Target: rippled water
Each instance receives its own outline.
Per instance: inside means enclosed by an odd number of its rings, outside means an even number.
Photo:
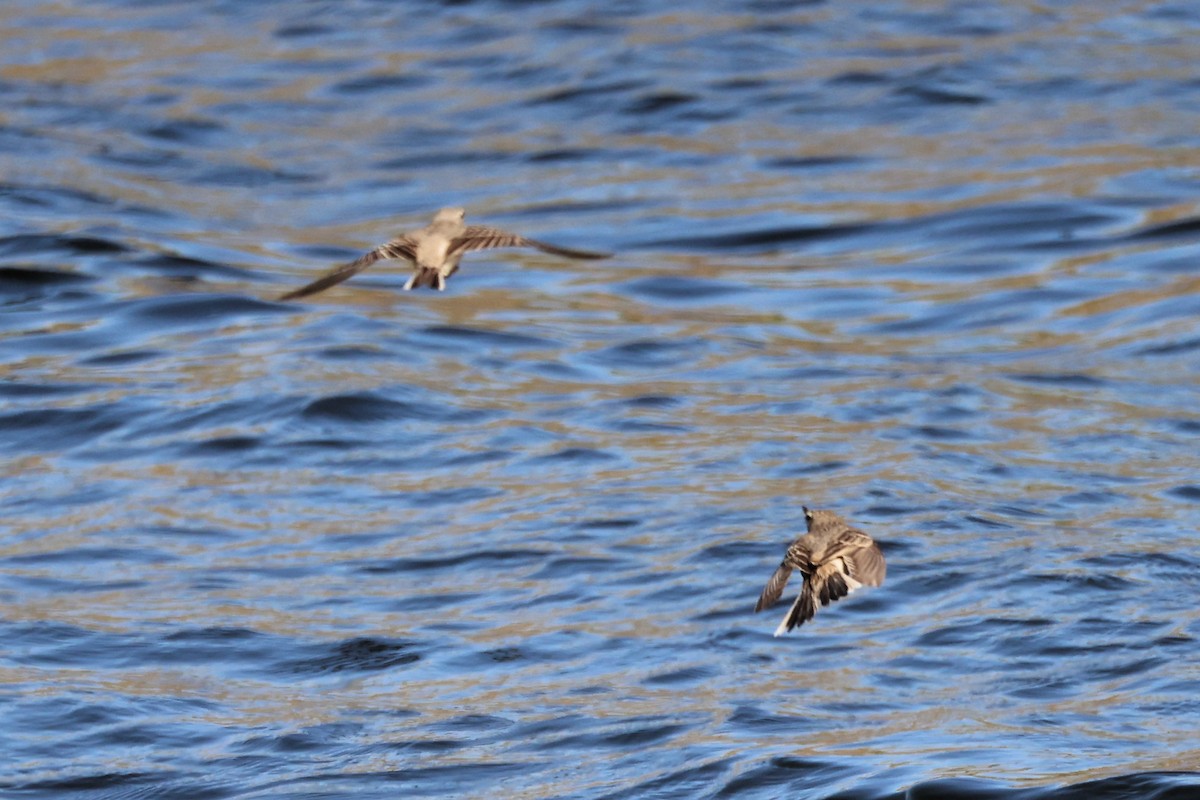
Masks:
[[[1200,272],[1200,115],[1195,66],[1194,3],[723,3],[667,12],[653,3],[30,2],[6,5],[0,60],[0,495],[6,532],[0,542],[0,790],[13,797],[524,797],[1183,798],[1200,796],[1200,447]],[[473,254],[445,293],[400,291],[404,270],[374,269],[304,304],[271,299],[454,203],[485,222],[567,246],[617,251],[609,262],[573,262],[522,250]],[[802,523],[800,504],[840,510],[882,543],[889,581],[826,610],[790,637],[770,636],[786,607],[750,614],[759,591]]]

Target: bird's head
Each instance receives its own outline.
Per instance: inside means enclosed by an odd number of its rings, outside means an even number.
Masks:
[[[434,222],[445,223],[461,223],[465,216],[465,210],[460,207],[447,207],[438,211],[434,218]]]
[[[835,512],[827,510],[812,510],[807,507],[802,506],[808,532],[812,532],[815,528],[834,528],[844,523],[841,517]]]

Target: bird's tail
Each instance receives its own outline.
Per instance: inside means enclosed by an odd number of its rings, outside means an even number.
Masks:
[[[774,636],[778,637],[812,619],[815,614],[817,598],[811,578],[806,578],[796,599],[786,615],[774,632]]]

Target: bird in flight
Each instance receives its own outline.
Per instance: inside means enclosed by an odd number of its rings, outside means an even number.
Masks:
[[[487,226],[464,224],[465,211],[461,208],[452,207],[440,209],[430,224],[419,230],[402,235],[374,249],[355,260],[336,267],[315,281],[281,296],[279,300],[290,300],[313,295],[348,279],[380,260],[401,259],[411,262],[413,273],[404,286],[404,290],[426,287],[444,290],[448,278],[457,271],[462,256],[468,252],[497,248],[532,247],[552,254],[581,259],[606,258],[607,254],[563,248]]]
[[[774,633],[777,638],[814,617],[818,601],[823,607],[840,599],[861,586],[880,586],[885,578],[886,566],[882,552],[870,536],[850,526],[842,517],[829,510],[810,510],[804,507],[808,535],[799,536],[788,548],[784,558],[764,588],[754,610],[758,612],[778,602],[793,570],[800,570],[804,581],[796,600]]]

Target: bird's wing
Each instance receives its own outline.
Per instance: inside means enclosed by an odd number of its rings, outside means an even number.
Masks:
[[[503,231],[492,227],[472,225],[466,227],[463,233],[452,240],[447,255],[452,255],[487,249],[519,247],[533,247],[548,253],[572,258],[587,259],[607,258],[610,254],[576,250],[557,246]]]
[[[813,569],[813,555],[811,538],[807,536],[801,536],[790,544],[785,555],[784,562],[794,568],[798,569],[807,577]]]
[[[415,262],[415,243],[410,236],[402,236],[372,250],[352,262],[337,266],[323,276],[299,289],[281,295],[280,300],[291,300],[315,294],[342,282],[362,271],[379,260],[390,259],[406,259]]]
[[[776,570],[769,580],[762,592],[754,609],[755,613],[771,606],[778,601],[792,573],[792,567],[785,561]]]
[[[846,558],[851,577],[864,585],[871,586],[878,586],[882,584],[886,575],[886,564],[881,550],[873,541],[871,546],[863,549]]]
[[[874,541],[866,533],[853,529],[845,529],[828,547],[823,559],[823,563],[833,563],[835,559],[841,559],[845,566],[846,574],[858,584],[872,586],[881,586],[886,574],[886,566],[882,552]]]

